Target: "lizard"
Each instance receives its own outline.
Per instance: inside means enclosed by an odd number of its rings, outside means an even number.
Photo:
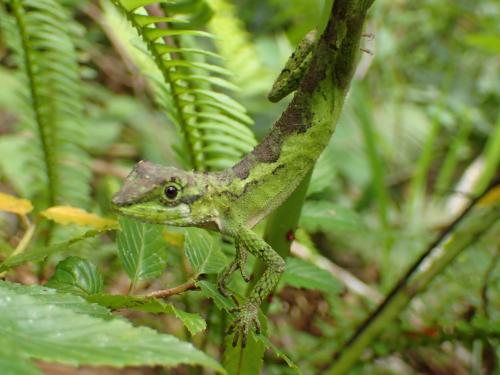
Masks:
[[[251,278],[243,271],[248,252],[264,261],[266,269],[243,302],[235,307],[233,320],[226,333],[233,334],[233,347],[240,341],[244,348],[250,330],[260,334],[259,307],[274,289],[285,268],[285,260],[251,229],[288,198],[313,166],[333,134],[356,64],[356,60],[365,14],[372,0],[334,0],[328,22],[319,38],[310,33],[291,56],[268,97],[275,102],[295,90],[294,97],[270,131],[252,151],[231,167],[221,171],[211,172],[186,171],[145,161],[137,163],[126,179],[121,189],[112,197],[112,206],[117,213],[145,222],[178,226],[192,226],[214,230],[235,239],[236,256],[218,277],[218,289],[226,296],[230,294],[226,286],[229,277],[238,269],[246,282]]]

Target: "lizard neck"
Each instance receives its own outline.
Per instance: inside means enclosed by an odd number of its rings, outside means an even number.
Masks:
[[[293,99],[285,111],[275,124],[270,132],[255,149],[231,168],[223,172],[227,182],[222,193],[227,201],[231,202],[231,212],[237,215],[239,220],[252,226],[283,202],[295,189],[307,173],[314,165],[319,156],[328,143],[335,128],[355,65],[355,57],[357,53],[362,27],[362,20],[353,20],[345,16],[345,21],[335,24],[329,23],[318,42],[309,66]],[[347,2],[339,2],[339,7],[336,1],[332,12],[343,12]]]

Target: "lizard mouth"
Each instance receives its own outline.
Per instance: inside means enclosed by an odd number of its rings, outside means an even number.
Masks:
[[[141,203],[126,201],[124,202],[114,197],[112,201],[112,209],[119,215],[124,216],[144,222],[147,222],[155,224],[160,224],[184,226],[189,224],[190,210],[189,206],[185,204],[178,205],[175,208],[159,206],[154,202],[145,202]]]

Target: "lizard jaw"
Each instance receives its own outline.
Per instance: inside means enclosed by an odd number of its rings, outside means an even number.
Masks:
[[[191,224],[191,211],[189,205],[185,204],[181,204],[173,208],[167,208],[157,205],[152,204],[147,202],[143,203],[129,204],[119,204],[113,198],[112,207],[113,210],[120,215],[132,218],[144,222],[158,224],[180,226],[187,226]]]

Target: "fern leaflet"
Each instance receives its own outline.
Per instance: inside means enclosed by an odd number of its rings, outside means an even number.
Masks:
[[[230,166],[255,145],[255,139],[248,127],[252,122],[243,106],[226,94],[227,90],[233,90],[237,88],[225,78],[230,73],[215,62],[221,57],[201,46],[200,40],[213,38],[211,34],[196,27],[206,22],[210,13],[209,8],[204,0],[192,0],[175,2],[154,2],[147,0],[112,0],[113,4],[124,13],[131,24],[140,35],[160,72],[165,85],[163,90],[156,90],[162,100],[164,108],[181,135],[189,156],[187,166],[200,170],[220,169]],[[156,81],[154,86],[161,87],[161,83]]]

